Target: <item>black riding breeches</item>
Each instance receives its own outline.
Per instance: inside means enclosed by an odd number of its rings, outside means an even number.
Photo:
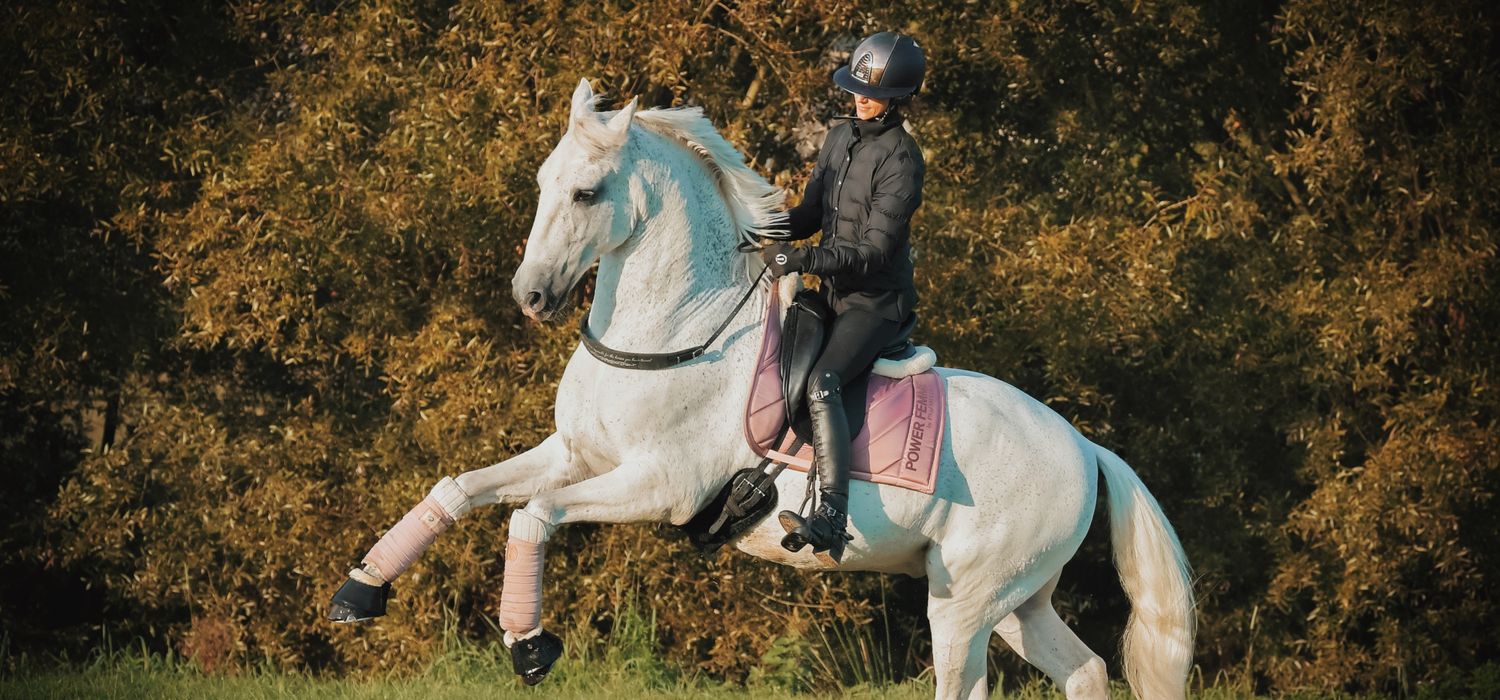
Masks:
[[[879,352],[896,338],[901,328],[901,323],[858,309],[850,308],[834,316],[831,326],[827,343],[811,370],[809,377],[819,377],[823,371],[832,371],[838,374],[843,384],[847,383],[872,365]]]

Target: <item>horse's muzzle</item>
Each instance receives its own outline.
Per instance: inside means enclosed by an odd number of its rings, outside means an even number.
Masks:
[[[551,319],[556,313],[561,303],[563,295],[555,294],[545,287],[536,287],[528,288],[518,287],[513,290],[513,295],[523,314],[528,317],[539,322],[545,322]]]
[[[549,319],[552,314],[548,297],[542,290],[529,290],[524,297],[517,299],[523,314],[534,320],[543,321]]]

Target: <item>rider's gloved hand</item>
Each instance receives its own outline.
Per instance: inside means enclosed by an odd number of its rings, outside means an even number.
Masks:
[[[776,277],[804,270],[807,257],[806,249],[792,246],[788,244],[778,242],[769,244],[760,249],[760,257],[767,264],[772,275]]]

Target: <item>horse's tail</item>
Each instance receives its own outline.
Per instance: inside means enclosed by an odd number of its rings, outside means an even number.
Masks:
[[[1132,608],[1123,639],[1124,673],[1136,697],[1153,700],[1185,697],[1187,678],[1192,661],[1195,626],[1194,603],[1188,565],[1179,540],[1159,505],[1135,473],[1121,458],[1105,448],[1095,446],[1098,463],[1107,483],[1112,542],[1117,569]]]

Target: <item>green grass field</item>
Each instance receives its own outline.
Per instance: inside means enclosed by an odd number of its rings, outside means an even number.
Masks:
[[[81,668],[16,674],[0,680],[0,698],[160,698],[252,700],[262,698],[305,698],[362,700],[464,698],[482,697],[499,699],[526,698],[588,699],[611,697],[634,700],[704,698],[793,698],[838,697],[877,700],[918,700],[932,697],[933,689],[929,679],[920,679],[882,687],[862,686],[835,691],[794,692],[772,686],[732,687],[712,681],[683,680],[662,684],[628,667],[605,669],[562,669],[538,687],[527,688],[502,668],[474,669],[442,668],[414,676],[398,678],[344,679],[317,679],[295,674],[254,672],[237,675],[206,675],[189,666],[136,659],[91,664]],[[993,696],[1033,700],[1063,698],[1050,684],[1033,683],[1015,691]],[[1230,689],[1210,689],[1193,695],[1214,700],[1226,700],[1257,697]],[[1113,694],[1115,698],[1130,698],[1126,688],[1117,685]]]
[[[680,668],[660,657],[655,616],[628,605],[614,611],[616,623],[608,635],[596,636],[583,628],[564,633],[568,651],[541,685],[526,688],[512,672],[508,652],[497,642],[480,642],[447,633],[443,651],[421,670],[362,677],[317,676],[264,666],[227,672],[204,672],[194,661],[178,656],[145,652],[144,648],[119,648],[106,639],[90,659],[83,661],[35,658],[18,652],[0,635],[0,699],[144,698],[223,699],[296,698],[377,700],[453,698],[663,700],[694,698],[847,698],[877,700],[920,700],[934,696],[930,669],[900,683],[890,682],[892,661],[874,652],[878,640],[857,636],[869,630],[831,625],[834,634],[807,639],[788,637],[779,641],[743,683],[732,683]],[[991,697],[1021,700],[1062,700],[1061,691],[1040,675],[1019,679],[994,678],[993,687],[1005,689]],[[1205,679],[1195,673],[1190,680],[1191,696],[1208,700],[1253,700],[1262,697],[1222,679]],[[1320,693],[1277,695],[1294,700],[1337,700],[1348,696]],[[1117,678],[1112,689],[1113,699],[1130,699],[1128,687]]]
[[[498,699],[546,698],[559,700],[609,698],[634,700],[840,697],[876,700],[918,700],[932,697],[933,687],[929,675],[896,684],[865,684],[837,689],[792,689],[781,679],[761,676],[741,685],[678,672],[654,657],[622,654],[612,647],[602,658],[565,657],[541,685],[529,688],[521,684],[498,649],[474,647],[451,649],[420,672],[363,678],[323,678],[266,669],[229,673],[204,673],[188,660],[127,652],[105,653],[84,664],[22,662],[0,675],[0,699],[159,698],[252,700],[263,698],[301,698],[371,700],[466,698],[482,697]],[[1063,698],[1050,682],[1033,679],[992,697],[1037,700]],[[1246,700],[1261,697],[1234,687],[1206,687],[1197,682],[1192,696],[1209,700]],[[1312,694],[1283,696],[1308,700],[1340,698],[1336,695]],[[1116,683],[1112,695],[1121,700],[1131,697],[1123,683]]]

